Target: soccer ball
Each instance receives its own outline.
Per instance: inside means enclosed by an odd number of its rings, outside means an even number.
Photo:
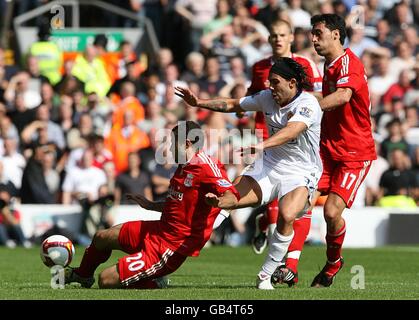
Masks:
[[[70,264],[75,253],[75,249],[71,241],[67,237],[60,235],[53,235],[44,240],[41,245],[40,251],[40,255],[43,262],[46,266],[51,267],[55,265],[59,265],[65,267]]]

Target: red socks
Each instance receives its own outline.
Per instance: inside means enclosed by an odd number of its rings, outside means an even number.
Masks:
[[[312,213],[311,211],[307,211],[301,218],[295,220],[293,225],[294,231],[294,236],[292,240],[288,249],[287,257],[286,262],[286,267],[291,270],[295,273],[297,273],[297,268],[301,252],[304,246],[305,241],[310,230]]]
[[[277,199],[269,203],[267,207],[266,212],[259,221],[259,229],[263,232],[267,232],[269,225],[274,224],[276,225],[278,217],[278,212],[279,210],[278,205],[278,201]]]
[[[338,271],[340,267],[340,263],[335,263],[338,262],[341,256],[341,252],[346,232],[346,225],[344,220],[343,226],[334,234],[326,234],[327,251],[326,251],[328,263],[328,269],[327,273],[334,275]]]
[[[79,276],[84,277],[92,277],[97,267],[102,263],[106,262],[109,258],[111,256],[112,250],[99,250],[92,244],[88,247],[87,247],[83,256],[81,263],[79,267],[76,271]]]

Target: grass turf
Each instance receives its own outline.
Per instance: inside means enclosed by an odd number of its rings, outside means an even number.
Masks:
[[[256,256],[249,247],[233,248],[220,246],[204,249],[199,258],[189,258],[179,270],[170,276],[171,284],[168,289],[160,290],[99,290],[96,283],[92,289],[82,289],[76,284],[68,286],[63,290],[55,290],[50,288],[50,271],[41,262],[38,248],[28,249],[18,248],[11,250],[0,246],[0,299],[75,299],[79,300],[100,299],[133,299],[174,300],[178,299],[193,300],[205,299],[236,300],[272,299],[277,300],[346,299],[419,299],[419,246],[399,247],[386,247],[374,249],[344,249],[345,265],[330,288],[315,289],[309,287],[313,278],[323,266],[325,259],[325,248],[321,246],[306,246],[301,258],[299,273],[300,282],[293,288],[282,286],[273,291],[262,291],[254,289],[255,277],[265,256]],[[365,273],[365,289],[351,289],[351,282],[356,274],[350,271],[356,265],[363,266]],[[96,274],[105,267],[114,263],[122,254],[116,251],[107,263],[101,266]],[[77,247],[73,265],[77,265],[81,259],[84,248]]]

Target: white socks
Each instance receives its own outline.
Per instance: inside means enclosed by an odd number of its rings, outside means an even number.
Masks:
[[[283,236],[275,229],[272,236],[271,241],[269,245],[269,251],[260,273],[266,275],[271,276],[284,258],[288,250],[288,248],[294,236],[294,232],[288,236]]]

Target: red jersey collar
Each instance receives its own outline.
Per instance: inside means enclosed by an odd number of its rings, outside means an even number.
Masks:
[[[332,67],[338,60],[348,53],[349,52],[347,51],[351,49],[348,48],[344,49],[344,53],[333,60],[327,67],[328,68]]]

